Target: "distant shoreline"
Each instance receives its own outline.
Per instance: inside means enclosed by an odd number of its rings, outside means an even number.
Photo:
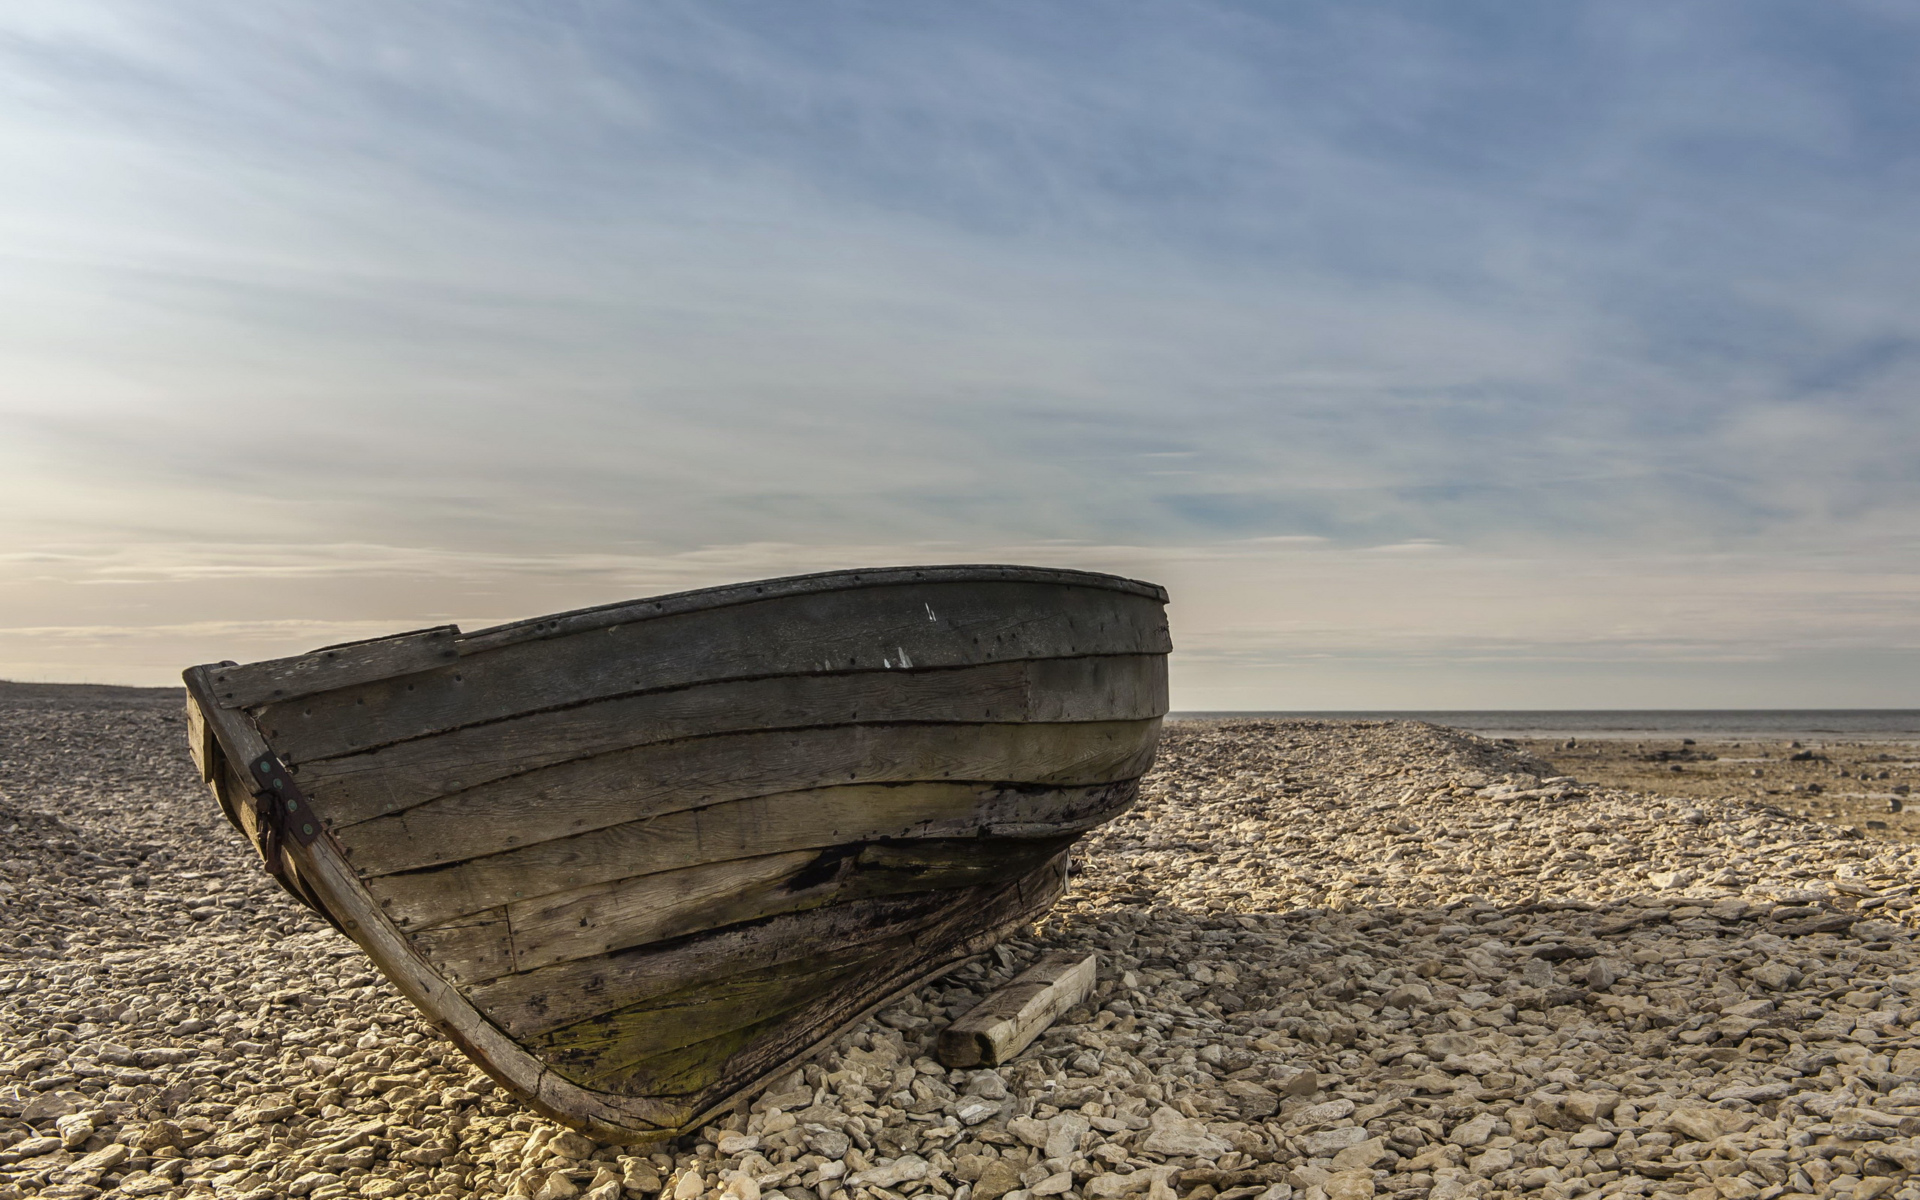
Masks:
[[[49,683],[19,682],[0,679],[0,702],[44,701],[125,702],[164,702],[185,704],[185,687],[142,687],[122,685],[82,683]]]
[[[1920,709],[1487,710],[1198,710],[1169,712],[1170,721],[1241,719],[1387,721],[1414,720],[1465,730],[1482,736],[1526,740],[1581,738],[1619,740],[1736,739],[1838,741],[1920,741]],[[184,703],[183,687],[141,687],[109,684],[19,682],[0,679],[0,702],[113,702]]]
[[[1920,709],[1782,709],[1694,710],[1510,710],[1174,711],[1169,720],[1267,719],[1312,720],[1415,720],[1469,731],[1482,736],[1523,740],[1576,738],[1657,740],[1702,739],[1920,741]]]

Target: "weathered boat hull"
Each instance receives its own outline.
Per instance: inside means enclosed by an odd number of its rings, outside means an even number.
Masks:
[[[940,567],[841,572],[684,593],[463,634],[449,626],[259,664],[197,667],[186,672],[194,753],[216,797],[287,887],[334,922],[495,1079],[549,1113],[607,1139],[637,1141],[680,1134],[871,1009],[1037,917],[1060,894],[1072,840],[1131,804],[1166,711],[1164,591],[1152,585],[1087,573],[1007,567]]]

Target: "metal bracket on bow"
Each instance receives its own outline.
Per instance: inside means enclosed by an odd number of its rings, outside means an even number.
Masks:
[[[259,788],[254,792],[256,825],[259,831],[260,849],[269,871],[278,878],[286,874],[281,853],[283,839],[290,837],[301,846],[310,846],[319,837],[320,821],[284,764],[274,754],[260,754],[249,760],[249,769]]]

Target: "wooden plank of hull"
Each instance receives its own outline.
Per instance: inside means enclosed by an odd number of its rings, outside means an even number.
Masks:
[[[648,1059],[658,1060],[686,1048],[751,1029],[768,1018],[784,1016],[838,985],[851,982],[872,969],[874,951],[870,946],[829,948],[804,959],[687,988],[544,1035],[529,1045],[558,1071],[580,1084],[592,1086],[599,1077],[628,1069]]]
[[[1148,719],[1167,711],[1165,658],[1136,655],[1001,663],[946,670],[797,676],[723,682],[593,702],[415,738],[375,750],[328,759],[305,757],[296,736],[282,748],[298,766],[300,786],[335,827],[408,808],[436,797],[544,767],[641,745],[712,734],[861,722],[1056,722]]]
[[[203,716],[198,705],[189,698],[187,703],[188,737],[191,756],[203,782],[211,783],[221,769],[218,744],[211,727]]]
[[[913,838],[1009,838],[1054,836],[1086,830],[1119,814],[1137,797],[1137,780],[1066,788],[953,782],[853,785],[761,796],[649,818],[450,865],[368,878],[368,888],[401,928],[421,929],[512,902],[617,880],[645,872],[852,843]]]
[[[999,780],[1073,786],[1137,778],[1151,762],[1160,722],[1150,721],[1059,724],[857,726],[728,735],[644,747],[564,764],[439,799],[393,816],[381,817],[334,831],[360,872],[379,875],[461,861],[663,814],[738,799],[847,783],[959,780]]]
[[[977,907],[992,898],[974,889],[958,893],[924,893],[880,898],[783,915],[664,945],[647,946],[499,978],[468,989],[474,1004],[516,1038],[528,1041],[550,1031],[683,989],[722,981],[739,973],[765,969],[808,958],[824,946],[910,946],[934,940],[962,903]]]
[[[519,969],[531,969],[771,916],[866,897],[950,889],[1018,878],[1053,856],[1070,837],[1024,841],[977,840],[888,843],[798,852],[661,872],[508,905]]]
[[[835,1031],[919,983],[941,973],[966,956],[986,949],[1012,928],[1036,917],[1054,902],[1064,884],[1065,853],[1013,884],[975,890],[966,900],[956,896],[946,924],[924,941],[872,959],[872,969],[835,987],[801,1007],[740,1030],[665,1052],[647,1055],[630,1064],[592,1077],[593,1087],[626,1094],[724,1096],[827,1039]]]
[[[281,699],[302,696],[426,669],[459,658],[454,642],[460,632],[457,626],[447,625],[324,648],[303,655],[242,666],[230,663],[213,671],[214,694],[222,708],[250,707]]]
[[[264,706],[256,715],[273,740],[301,759],[337,756],[425,734],[590,700],[736,678],[948,667],[1030,659],[1166,653],[1170,647],[1163,608],[1154,600],[1084,587],[1026,583],[955,583],[822,593],[671,616],[546,641],[511,645],[427,670]]]
[[[451,981],[465,984],[476,983],[511,973],[515,970],[513,936],[507,908],[503,905],[489,910],[468,914],[429,930],[412,932],[411,940],[427,960]]]

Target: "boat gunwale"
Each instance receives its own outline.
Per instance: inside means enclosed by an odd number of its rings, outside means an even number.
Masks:
[[[1160,585],[1111,574],[1074,569],[992,564],[956,564],[952,565],[841,569],[717,586],[589,607],[497,625],[455,636],[456,647],[464,655],[500,646],[575,632],[588,632],[604,627],[791,596],[918,583],[1024,582],[1100,588],[1167,604],[1168,592]]]
[[[800,596],[917,584],[1030,583],[1098,589],[1165,604],[1169,595],[1162,586],[1117,575],[1073,569],[984,564],[842,569],[711,587],[608,603],[461,632],[457,625],[441,625],[316,648],[303,653],[241,664],[230,662],[203,664],[230,688],[256,677],[325,666],[332,678],[291,679],[271,697],[221,703],[219,707],[250,709],[378,679],[403,677],[472,655],[520,644],[664,618]],[[416,663],[408,653],[373,675],[340,675],[400,649],[396,642],[435,643]]]

